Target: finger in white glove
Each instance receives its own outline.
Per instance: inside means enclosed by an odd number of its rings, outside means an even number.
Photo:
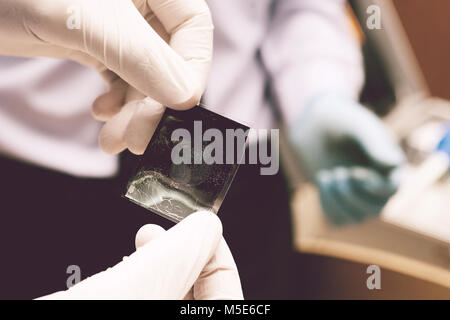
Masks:
[[[213,257],[205,267],[193,287],[185,298],[185,300],[243,300],[243,295],[242,288],[237,267],[226,241],[222,238]],[[163,235],[166,230],[156,225],[144,225],[138,232],[136,236],[136,248],[138,249],[153,240]]]
[[[101,131],[99,137],[99,146],[106,152],[112,154],[117,154],[128,148],[132,152],[136,154],[143,154],[161,119],[165,109],[160,103],[148,97],[147,98],[132,88],[129,91],[129,96],[125,105],[119,112],[106,122]]]

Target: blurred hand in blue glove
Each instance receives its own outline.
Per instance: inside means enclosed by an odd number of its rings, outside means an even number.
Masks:
[[[353,222],[360,222],[369,217],[378,215],[388,200],[398,189],[398,170],[403,163],[405,158],[400,148],[389,135],[381,120],[374,114],[360,105],[348,99],[334,95],[317,97],[303,112],[290,128],[289,137],[299,158],[305,173],[309,179],[315,181],[319,191],[322,208],[331,222],[337,225]]]

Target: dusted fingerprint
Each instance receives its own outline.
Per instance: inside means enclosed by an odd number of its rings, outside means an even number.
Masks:
[[[239,167],[239,163],[231,163],[203,161],[204,152],[212,142],[207,139],[203,139],[203,132],[209,129],[213,129],[225,136],[227,129],[247,131],[248,127],[198,106],[188,111],[176,111],[167,109],[144,155],[136,158],[136,165],[135,172],[128,184],[125,196],[135,203],[153,212],[176,222],[180,221],[190,214],[197,211],[206,210],[217,213],[229,187]],[[232,152],[238,159],[243,155],[245,146],[237,144],[233,150],[219,150],[225,159],[227,151]],[[185,161],[174,163],[172,152],[177,145],[181,155]],[[173,140],[171,135],[178,130],[184,132],[184,139],[179,137]]]

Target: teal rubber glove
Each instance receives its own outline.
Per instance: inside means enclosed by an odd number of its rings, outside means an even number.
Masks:
[[[399,182],[399,170],[405,159],[403,152],[390,136],[380,119],[367,109],[352,101],[335,95],[328,95],[317,98],[307,107],[299,118],[294,122],[289,131],[289,138],[298,156],[304,171],[309,179],[315,181],[319,191],[322,208],[331,222],[336,225],[340,225],[353,222],[360,222],[371,216],[377,216],[391,196],[397,191]]]

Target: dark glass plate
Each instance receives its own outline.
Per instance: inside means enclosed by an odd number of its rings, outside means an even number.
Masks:
[[[125,197],[139,205],[174,222],[178,222],[192,213],[202,210],[212,211],[217,214],[242,160],[248,135],[248,127],[210,111],[200,106],[196,106],[192,109],[185,111],[177,111],[167,108],[143,156],[137,157],[137,164],[131,179],[128,183]]]

